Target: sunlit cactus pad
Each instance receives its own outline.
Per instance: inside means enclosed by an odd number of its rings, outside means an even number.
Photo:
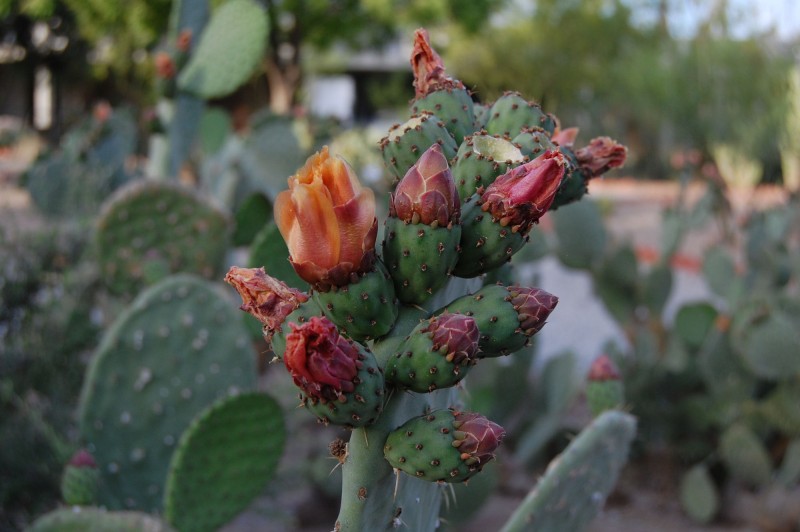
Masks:
[[[174,530],[156,517],[141,512],[125,511],[111,512],[95,508],[76,507],[59,509],[44,515],[35,521],[27,531],[32,532],[104,532],[108,531],[121,532],[170,532]]]
[[[183,435],[171,462],[165,497],[165,515],[168,521],[182,532],[214,531],[234,517],[260,493],[273,474],[281,456],[286,436],[282,411],[276,401],[264,394],[253,392],[222,399],[200,414]]]
[[[107,285],[116,293],[134,293],[149,281],[159,280],[170,273],[186,272],[211,278],[218,272],[227,247],[232,223],[229,216],[186,188],[161,182],[143,181],[121,189],[105,204],[98,221],[96,238],[98,259],[103,277]]]
[[[561,455],[552,462],[534,490],[526,498],[502,530],[504,532],[535,531],[583,531],[589,523],[600,511],[607,497],[615,485],[620,472],[627,460],[628,452],[636,431],[636,421],[633,416],[619,411],[607,411],[597,418],[577,436]]]
[[[113,509],[132,508],[159,512],[170,458],[183,432],[198,413],[222,396],[253,388],[255,384],[254,357],[248,341],[248,336],[236,307],[219,286],[189,275],[172,276],[143,292],[107,331],[88,370],[79,407],[81,433],[100,470],[99,503]]]

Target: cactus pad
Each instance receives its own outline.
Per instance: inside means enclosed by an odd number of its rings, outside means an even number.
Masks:
[[[265,9],[255,0],[229,0],[214,11],[188,63],[181,72],[178,78],[179,88],[205,99],[216,98],[228,95],[249,79],[263,58],[268,32],[268,18]]]
[[[460,144],[464,138],[475,130],[474,115],[474,105],[468,90],[461,88],[449,88],[436,91],[415,100],[412,105],[411,111],[415,114],[425,111],[431,112],[441,119],[447,129],[455,139],[456,144]]]
[[[217,274],[227,247],[230,223],[228,216],[192,192],[178,185],[148,181],[142,181],[120,190],[105,204],[99,218],[96,236],[97,253],[102,275],[108,287],[116,293],[133,294],[145,284],[148,270],[158,269],[173,273],[178,272],[193,273],[209,278]]]
[[[393,126],[386,137],[382,139],[380,145],[385,165],[395,179],[401,179],[422,154],[435,143],[439,144],[445,157],[449,161],[456,155],[458,147],[452,136],[447,130],[444,123],[435,115],[428,113],[422,113],[414,116],[404,123]]]
[[[489,134],[496,135],[515,137],[525,129],[533,127],[541,127],[550,134],[554,131],[555,123],[552,117],[543,112],[538,104],[526,101],[521,95],[515,92],[508,92],[496,100],[489,111],[489,117],[485,128]]]
[[[238,514],[260,493],[275,471],[284,446],[285,432],[283,417],[280,407],[272,398],[264,394],[253,392],[222,399],[198,415],[182,436],[171,461],[165,492],[165,518],[181,532],[216,530]]]
[[[770,481],[772,473],[772,466],[770,457],[765,447],[756,434],[748,427],[742,424],[731,425],[720,437],[719,450],[721,458],[732,475],[739,480],[752,486],[759,487],[764,486]]]
[[[155,517],[142,512],[122,511],[111,512],[96,508],[77,508],[68,508],[59,509],[44,515],[35,521],[27,531],[32,532],[102,532],[106,531],[123,532],[172,532],[172,528],[162,521]]]
[[[794,377],[800,374],[800,336],[797,331],[797,316],[783,309],[779,309],[766,302],[753,301],[741,307],[735,314],[731,326],[732,344],[749,368],[760,378],[771,380],[780,380]]]
[[[526,530],[584,530],[589,523],[600,511],[607,497],[614,487],[620,472],[627,460],[628,452],[636,431],[636,421],[632,416],[618,411],[607,411],[599,416],[574,439],[562,454],[551,462],[545,474],[504,526],[501,532],[516,532]]]
[[[99,494],[99,502],[109,508],[134,508],[157,512],[161,507],[163,487],[170,458],[181,435],[196,415],[219,397],[255,386],[255,357],[250,346],[248,334],[233,301],[224,295],[220,287],[192,276],[182,275],[171,277],[143,292],[106,332],[89,368],[80,399],[79,416],[81,433],[97,462],[103,487]]]
[[[684,474],[680,486],[680,501],[685,512],[694,520],[701,523],[709,523],[719,510],[720,501],[717,490],[706,466],[699,463]]]

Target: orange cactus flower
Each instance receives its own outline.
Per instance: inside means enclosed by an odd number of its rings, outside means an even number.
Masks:
[[[354,274],[365,273],[371,269],[375,258],[374,248],[377,232],[377,220],[375,214],[375,198],[371,189],[361,186],[354,172],[342,158],[330,156],[326,146],[321,151],[310,157],[302,168],[288,180],[289,189],[280,193],[275,200],[275,220],[290,252],[290,261],[300,277],[320,290],[326,290],[333,286],[342,286],[350,283]]]

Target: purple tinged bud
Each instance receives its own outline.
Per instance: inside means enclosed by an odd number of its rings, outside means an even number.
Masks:
[[[545,323],[547,318],[554,309],[558,302],[558,298],[550,293],[538,288],[515,286],[509,286],[507,289],[511,298],[510,300],[514,308],[517,313],[520,324],[520,328],[524,334],[530,336],[541,330]]]
[[[80,449],[75,452],[69,460],[68,465],[79,468],[91,468],[93,469],[98,468],[96,462],[91,454],[85,449]]]
[[[447,226],[451,223],[458,223],[460,215],[460,201],[453,177],[446,158],[438,144],[434,144],[422,154],[417,163],[412,166],[397,186],[394,194],[390,199],[390,215],[400,219],[407,223],[421,223],[427,225]]]
[[[455,428],[453,446],[459,450],[462,459],[470,464],[475,463],[483,465],[494,457],[494,452],[505,436],[505,431],[501,426],[476,413],[466,412],[456,412],[454,416],[455,420],[453,424]]]
[[[565,173],[567,162],[561,152],[549,150],[535,159],[512,169],[495,180],[481,195],[482,210],[488,212],[504,226],[511,226],[513,231],[527,232],[551,206]]]
[[[611,359],[607,354],[601,354],[591,364],[588,376],[588,380],[593,382],[610,381],[616,381],[620,380],[620,375],[615,363]]]
[[[455,364],[460,364],[466,361],[475,360],[479,349],[478,344],[481,336],[474,318],[459,313],[444,313],[432,319],[424,332],[430,332],[434,350],[446,348],[445,358]]]

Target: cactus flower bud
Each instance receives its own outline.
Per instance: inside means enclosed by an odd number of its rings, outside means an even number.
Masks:
[[[352,275],[370,271],[374,263],[375,255],[374,249],[377,230],[374,195],[371,189],[362,187],[353,171],[343,159],[329,156],[327,146],[309,158],[306,163],[289,181],[289,189],[280,193],[275,200],[275,220],[290,252],[290,261],[300,277],[317,288],[324,289],[331,286],[344,286],[352,281]]]
[[[445,359],[456,364],[460,364],[465,361],[474,360],[477,354],[480,334],[474,318],[465,315],[456,313],[445,313],[432,319],[425,332],[430,333],[433,344],[432,351],[439,351],[442,347],[446,347]]]
[[[499,177],[483,192],[481,210],[490,212],[494,218],[499,220],[502,226],[511,226],[514,232],[520,231],[525,234],[549,208],[552,203],[565,172],[567,161],[559,151],[548,151],[535,159],[511,170]]]
[[[460,203],[454,180],[446,158],[438,144],[433,144],[409,170],[397,186],[394,195],[390,197],[390,214],[408,223],[442,226],[447,226],[452,223],[457,224],[460,216]]]
[[[157,76],[163,79],[171,79],[175,77],[176,73],[175,63],[170,55],[166,52],[161,51],[156,54],[154,60],[155,68]]]
[[[224,280],[235,288],[244,301],[240,309],[252,315],[261,322],[268,340],[279,329],[288,315],[309,299],[306,294],[285,284],[281,281],[266,274],[265,268],[244,268],[233,266],[226,275]]]
[[[325,317],[313,317],[307,322],[300,325],[290,323],[291,332],[286,336],[286,349],[284,355],[284,364],[289,371],[296,385],[302,389],[309,397],[331,401],[339,398],[343,392],[352,392],[354,388],[354,379],[357,375],[360,366],[358,350],[354,345],[339,334],[335,325]]]
[[[591,140],[588,145],[574,152],[581,168],[593,177],[603,174],[612,168],[620,167],[624,164],[627,154],[627,148],[608,137],[598,137]]]
[[[586,395],[587,403],[592,414],[596,416],[606,410],[617,408],[624,402],[624,388],[619,371],[610,357],[603,353],[595,359],[591,365],[587,378]]]
[[[80,449],[74,453],[65,467],[61,480],[61,494],[65,503],[71,505],[92,505],[96,499],[99,474],[96,463],[92,455],[86,449]]]
[[[469,465],[479,464],[483,465],[494,457],[494,452],[501,442],[505,435],[504,429],[499,425],[476,413],[466,412],[454,412],[453,428],[455,428],[453,446],[461,452],[461,458]]]
[[[601,381],[616,380],[620,380],[620,375],[616,366],[607,354],[602,354],[595,359],[591,365],[588,376],[588,380],[597,382]]]
[[[443,60],[431,47],[428,34],[425,29],[420,28],[414,32],[414,45],[411,56],[411,63],[414,76],[414,83],[416,98],[423,97],[438,90],[457,89],[464,89],[463,83],[446,76]]]
[[[524,287],[514,285],[507,288],[510,296],[510,301],[517,315],[520,330],[527,336],[531,336],[541,330],[545,324],[547,318],[557,305],[558,301],[558,297],[544,290],[533,287]]]

